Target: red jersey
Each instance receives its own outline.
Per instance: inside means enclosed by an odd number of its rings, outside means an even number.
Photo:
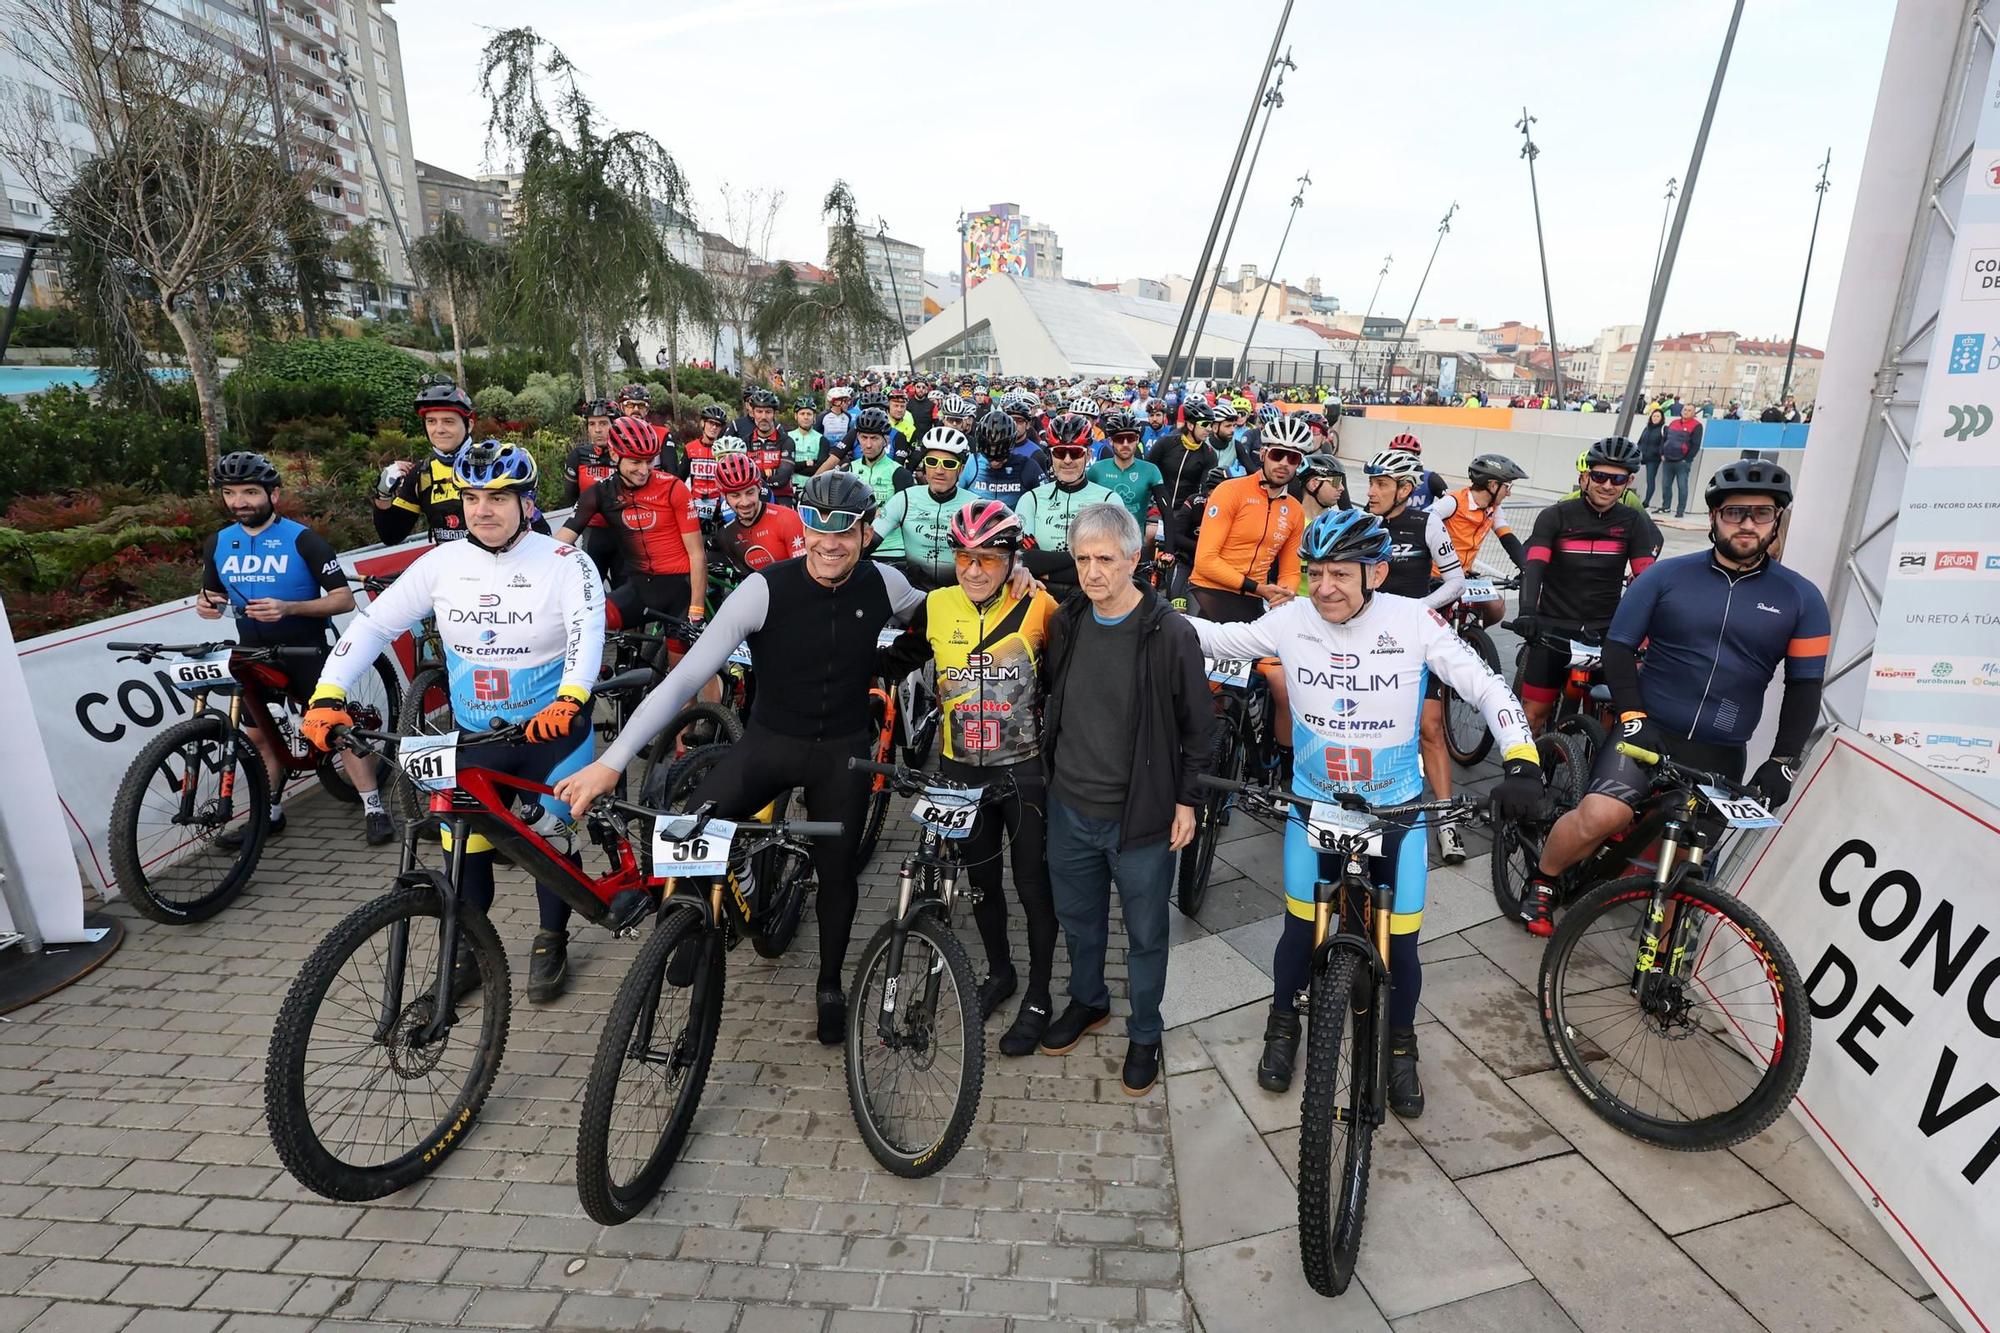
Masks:
[[[571,522],[585,525],[592,514],[603,514],[620,537],[631,568],[646,575],[689,574],[689,553],[683,538],[689,535],[699,537],[700,527],[689,485],[672,474],[656,469],[645,484],[634,489],[615,476],[582,493]]]
[[[761,570],[774,563],[802,556],[805,552],[802,521],[795,510],[768,503],[762,506],[756,519],[747,524],[739,519],[733,519],[718,530],[717,537],[720,548],[738,569],[746,574]]]
[[[693,495],[698,514],[707,517],[717,512],[720,490],[715,477],[716,460],[712,444],[698,437],[686,445],[683,450],[687,483]]]
[[[791,479],[792,442],[774,427],[769,436],[758,436],[747,441],[747,450],[751,458],[757,462],[772,498],[783,504],[790,504],[795,497]]]

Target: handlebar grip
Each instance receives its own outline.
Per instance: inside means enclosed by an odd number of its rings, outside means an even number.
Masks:
[[[1248,789],[1250,784],[1242,782],[1218,777],[1208,774],[1200,774],[1196,776],[1196,785],[1207,788],[1227,792],[1239,792]]]
[[[1647,750],[1631,743],[1620,741],[1616,746],[1618,752],[1645,766],[1655,766],[1661,762],[1662,757],[1659,753]]]
[[[143,643],[119,641],[109,641],[104,646],[107,650],[116,651],[134,652],[143,651],[152,646]]]
[[[887,765],[859,757],[851,757],[848,762],[849,770],[872,773],[892,777],[898,776],[901,770],[895,765]]]
[[[790,835],[805,838],[826,838],[842,836],[845,832],[845,826],[837,821],[787,821],[783,826],[785,832]]]

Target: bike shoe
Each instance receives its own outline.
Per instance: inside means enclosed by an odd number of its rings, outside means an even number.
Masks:
[[[1425,1102],[1417,1070],[1418,1054],[1414,1031],[1392,1034],[1389,1054],[1388,1101],[1395,1114],[1404,1119],[1414,1119],[1422,1114]]]
[[[1066,1054],[1075,1048],[1086,1034],[1102,1026],[1110,1020],[1110,1009],[1085,1005],[1072,999],[1061,1015],[1044,1031],[1039,1048],[1043,1054],[1057,1055]]]
[[[1467,852],[1457,826],[1448,824],[1440,827],[1438,831],[1438,843],[1442,860],[1448,864],[1461,864],[1467,859]]]
[[[1140,1097],[1150,1091],[1158,1081],[1161,1056],[1161,1042],[1144,1043],[1130,1041],[1124,1061],[1121,1082],[1123,1092],[1130,1097]]]
[[[233,851],[242,849],[248,825],[247,821],[235,828],[220,834],[214,840],[216,845],[224,849]],[[281,815],[267,823],[265,835],[266,839],[275,837],[283,833],[287,826],[286,818]]]
[[[1051,1015],[1048,1001],[1030,998],[1022,1004],[1013,1023],[997,1044],[1000,1054],[1010,1057],[1022,1057],[1033,1053],[1040,1044],[1049,1026]]]
[[[1546,882],[1531,880],[1523,891],[1520,918],[1530,934],[1542,938],[1550,937],[1554,931],[1553,914],[1556,895],[1554,887]]]
[[[367,812],[364,821],[365,841],[372,846],[378,846],[391,842],[396,834],[390,817],[385,811]]]
[[[1275,1093],[1287,1092],[1292,1083],[1301,1037],[1301,1020],[1296,1012],[1282,1013],[1273,1009],[1268,1016],[1264,1039],[1264,1047],[1257,1071],[1257,1081],[1260,1087]]]
[[[1004,1001],[1013,996],[1017,989],[1018,977],[1011,965],[1006,970],[993,972],[978,986],[982,1021],[990,1018]]]
[[[817,1038],[822,1045],[832,1046],[841,1044],[845,1038],[847,1008],[845,994],[836,987],[820,987],[816,993],[817,1019]]]
[[[553,1002],[565,992],[567,975],[566,931],[539,930],[532,941],[527,990],[527,998],[531,1004],[541,1005]]]

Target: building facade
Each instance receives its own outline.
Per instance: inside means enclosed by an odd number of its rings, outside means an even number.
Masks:
[[[901,324],[905,331],[913,331],[925,321],[924,304],[925,283],[922,248],[884,235],[862,235],[865,271],[884,308],[893,317],[901,312]],[[829,251],[835,239],[834,229],[828,228]]]
[[[505,212],[510,198],[504,187],[473,177],[467,177],[418,160],[414,169],[417,182],[422,234],[428,235],[436,230],[443,214],[454,214],[470,237],[489,244],[498,244],[505,239]]]
[[[1789,341],[1747,339],[1732,331],[1706,331],[1658,339],[1645,368],[1642,389],[1647,395],[1668,394],[1696,402],[1711,401],[1720,408],[1736,402],[1747,416],[1780,402]],[[1814,402],[1825,357],[1823,350],[1800,344],[1794,361],[1789,392],[1802,408]],[[1621,392],[1631,372],[1636,344],[1627,342],[1606,359],[1613,394]]]
[[[79,168],[94,154],[95,145],[79,105],[57,88],[47,74],[17,52],[11,42],[0,40],[0,106],[28,108]],[[0,159],[0,299],[11,293],[30,241],[47,234],[53,225],[51,201],[41,198],[30,182],[9,163]],[[58,298],[60,291],[59,272],[48,245],[40,245],[23,303],[42,306]],[[11,32],[15,26],[13,14],[24,0],[0,0],[0,18]]]

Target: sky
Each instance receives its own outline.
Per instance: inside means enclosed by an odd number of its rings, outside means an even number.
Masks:
[[[690,178],[699,222],[725,231],[723,190],[782,192],[770,257],[823,259],[821,200],[836,177],[850,184],[863,217],[924,248],[926,270],[957,275],[957,217],[1006,200],[1059,233],[1066,277],[1106,282],[1193,272],[1284,0],[1014,0],[1000,7],[947,0],[677,0],[641,7],[596,0],[412,0],[397,5],[414,148],[421,159],[461,173],[507,165],[488,156],[476,74],[480,48],[500,28],[533,25],[586,73],[585,89],[611,127],[650,132]],[[1729,0],[1563,0],[1523,7],[1454,0],[1306,0],[1295,5],[1285,36],[1293,58],[1226,262],[1269,272],[1299,175],[1312,176],[1278,271],[1296,286],[1314,274],[1347,311],[1367,309],[1385,255],[1394,255],[1374,310],[1400,318],[1409,310],[1447,205],[1459,203],[1416,315],[1547,326],[1519,118],[1531,112],[1556,329],[1564,346],[1591,342],[1602,326],[1642,321],[1670,177],[1684,178],[1729,15]],[[1823,348],[1893,9],[1888,0],[1757,0],[1746,7],[1681,243],[1660,332],[1729,328],[1749,337],[1787,337],[1795,314],[1822,157],[1832,158],[1800,340]]]

